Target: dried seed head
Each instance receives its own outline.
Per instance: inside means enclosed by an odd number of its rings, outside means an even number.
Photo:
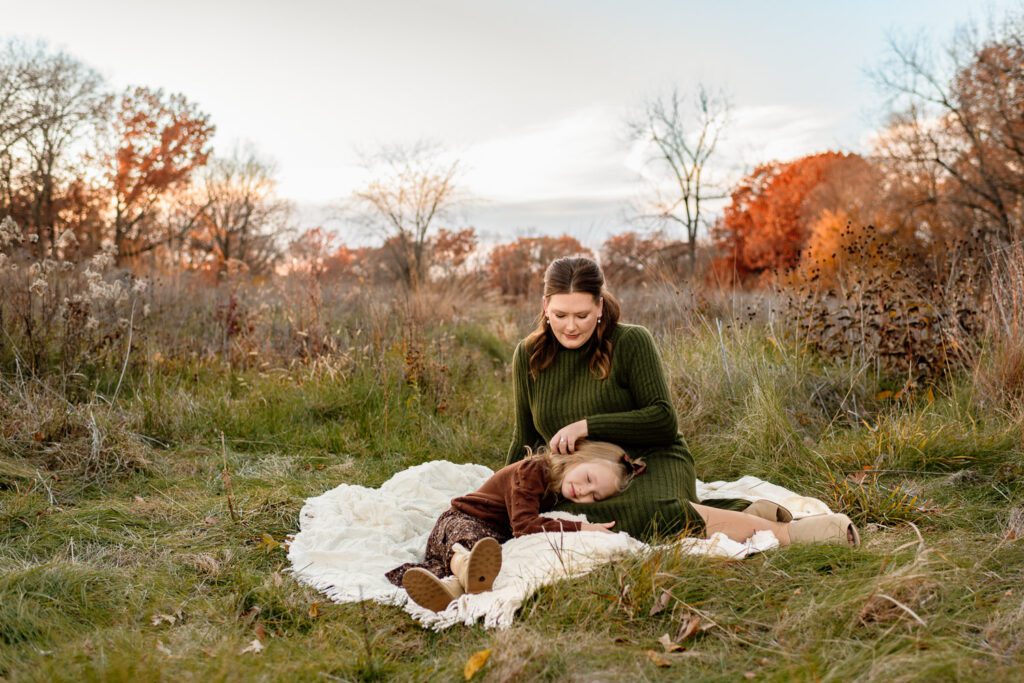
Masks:
[[[47,292],[49,285],[45,278],[36,278],[29,287],[30,292],[38,296],[42,296]]]
[[[23,240],[23,235],[21,229],[17,224],[10,216],[6,216],[0,223],[0,249],[13,242],[21,243]]]
[[[79,243],[78,239],[73,230],[67,228],[60,236],[56,242],[55,247],[62,249],[78,245]]]

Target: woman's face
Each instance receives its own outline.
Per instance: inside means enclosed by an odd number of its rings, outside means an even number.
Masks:
[[[597,461],[579,463],[570,467],[565,471],[561,489],[562,497],[577,503],[593,503],[613,496],[619,493],[617,467],[610,462]]]
[[[567,294],[554,294],[544,300],[543,309],[549,324],[558,342],[564,347],[570,349],[579,348],[588,341],[595,331],[598,318],[602,316],[603,300],[584,292],[576,292]]]

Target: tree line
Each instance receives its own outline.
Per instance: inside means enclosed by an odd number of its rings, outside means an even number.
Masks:
[[[20,248],[31,257],[79,260],[108,247],[122,267],[179,267],[223,273],[234,264],[254,272],[287,270],[366,283],[397,282],[414,288],[438,278],[483,277],[507,297],[531,296],[540,270],[554,255],[590,251],[571,236],[525,237],[482,251],[474,227],[460,224],[456,210],[463,201],[460,161],[432,145],[385,146],[365,159],[369,180],[348,198],[346,221],[377,236],[376,246],[351,247],[323,228],[295,231],[290,204],[276,196],[273,167],[249,146],[219,157],[210,147],[214,128],[209,116],[184,96],[139,85],[114,93],[94,71],[66,54],[10,40],[0,56],[0,216],[12,217],[27,238]],[[888,98],[889,114],[867,155],[825,151],[798,159],[763,163],[731,185],[713,173],[718,141],[731,122],[729,97],[706,87],[651,99],[628,124],[628,133],[648,149],[650,187],[623,231],[605,240],[597,253],[614,283],[638,283],[656,274],[672,280],[698,277],[733,286],[758,286],[792,276],[827,280],[852,260],[871,257],[857,246],[866,240],[896,246],[904,262],[940,264],[954,257],[966,242],[994,252],[1024,238],[1024,14],[1017,12],[988,27],[965,26],[946,45],[894,41],[874,78]],[[706,207],[714,200],[726,201],[721,215],[711,215]]]
[[[207,115],[185,96],[145,86],[133,86],[116,92],[92,69],[65,52],[49,50],[46,45],[9,40],[0,49],[0,214],[20,226],[25,254],[33,259],[58,258],[79,262],[104,249],[110,249],[120,266],[171,265],[219,270],[235,259],[256,270],[267,268],[279,254],[276,240],[289,226],[289,205],[275,196],[273,168],[250,147],[240,147],[225,155],[214,155],[210,142],[216,128]]]

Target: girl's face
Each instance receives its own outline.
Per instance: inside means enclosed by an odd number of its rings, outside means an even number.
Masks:
[[[571,466],[565,471],[561,487],[562,497],[577,503],[593,503],[616,495],[619,491],[619,476],[617,466],[609,462],[598,461],[579,463]]]
[[[543,307],[544,313],[557,340],[564,347],[570,349],[579,348],[589,340],[596,328],[598,318],[602,316],[603,299],[597,299],[584,291],[565,294],[554,294],[544,300]]]

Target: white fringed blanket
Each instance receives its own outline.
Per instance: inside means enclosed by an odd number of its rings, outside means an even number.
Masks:
[[[438,630],[460,623],[471,624],[481,621],[486,628],[504,628],[510,626],[519,607],[539,586],[564,578],[583,574],[621,554],[643,552],[650,547],[624,533],[607,534],[598,532],[542,533],[516,538],[503,545],[503,566],[491,592],[462,596],[443,612],[432,613],[408,601],[405,591],[388,583],[383,573],[405,562],[421,562],[429,534],[438,516],[448,508],[451,499],[477,489],[493,472],[483,465],[461,465],[435,460],[400,472],[377,489],[345,484],[307,500],[300,514],[300,530],[291,542],[288,555],[295,578],[319,590],[339,604],[367,599],[399,605],[424,626]],[[748,475],[733,482],[696,483],[700,499],[717,498],[770,499],[787,507],[798,517],[830,511],[824,504]],[[738,559],[779,545],[775,536],[766,530],[741,545],[717,533],[710,539],[687,538],[678,542],[685,552]]]

